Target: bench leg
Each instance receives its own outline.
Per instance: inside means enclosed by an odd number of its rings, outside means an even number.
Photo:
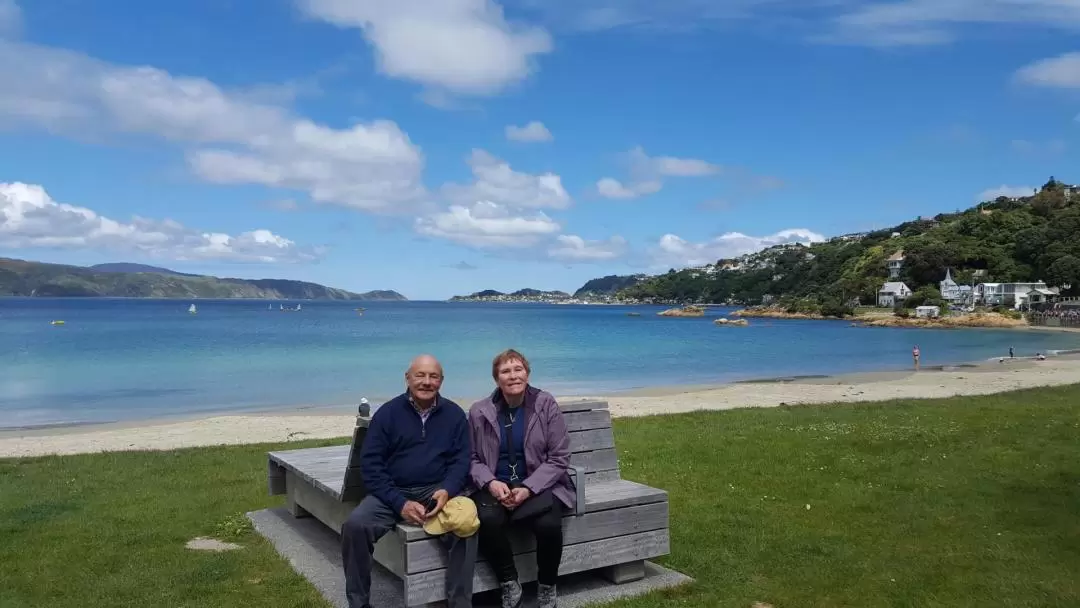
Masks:
[[[640,560],[603,568],[601,571],[601,576],[610,582],[616,584],[621,584],[640,580],[645,577],[645,569],[643,560]]]
[[[296,500],[295,494],[290,487],[286,497],[286,509],[296,518],[311,517],[311,513],[298,504]]]

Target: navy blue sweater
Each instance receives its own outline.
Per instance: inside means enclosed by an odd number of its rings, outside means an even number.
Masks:
[[[470,443],[466,414],[456,403],[440,396],[434,409],[424,424],[405,393],[383,404],[373,416],[363,442],[361,454],[361,467],[364,483],[369,493],[391,507],[399,513],[407,500],[400,488],[440,485],[452,498],[461,492],[468,478],[470,462]]]

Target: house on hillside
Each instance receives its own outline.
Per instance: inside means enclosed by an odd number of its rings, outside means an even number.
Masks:
[[[877,303],[879,307],[893,307],[898,303],[906,299],[912,294],[912,290],[902,281],[890,281],[884,283],[878,294]]]
[[[1033,291],[1037,292],[1036,297],[1046,297],[1040,293],[1044,291],[1054,292],[1043,281],[1038,282],[1018,283],[981,283],[975,286],[974,297],[976,303],[986,306],[1007,306],[1017,309],[1024,307],[1029,303],[1029,294]]]
[[[1041,307],[1057,299],[1060,294],[1060,288],[1054,287],[1049,288],[1036,288],[1030,291],[1026,295],[1025,304],[1029,307]]]
[[[1072,199],[1072,197],[1080,195],[1080,186],[1063,184],[1062,187],[1065,200],[1068,202]]]
[[[904,257],[903,250],[899,250],[892,255],[887,259],[887,264],[889,272],[889,276],[890,280],[895,280],[899,278],[902,270],[905,258]]]
[[[951,304],[961,305],[971,302],[973,290],[971,286],[958,284],[951,278],[951,269],[947,269],[946,275],[945,279],[939,282],[939,290],[943,299]]]

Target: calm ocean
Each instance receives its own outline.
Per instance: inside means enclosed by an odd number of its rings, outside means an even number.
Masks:
[[[532,359],[534,383],[559,395],[593,393],[660,385],[716,383],[779,376],[909,368],[912,345],[921,346],[924,365],[986,360],[1015,348],[1017,356],[1080,347],[1080,335],[1000,330],[929,330],[852,328],[847,322],[752,320],[751,328],[715,327],[710,320],[730,311],[714,308],[705,319],[657,318],[658,307],[593,306],[416,302],[397,303],[303,302],[301,312],[268,311],[266,301],[197,300],[198,314],[188,314],[189,300],[0,298],[0,427],[142,419],[207,412],[351,404],[366,396],[375,403],[402,390],[404,370],[412,356],[427,351],[443,360],[447,377],[443,393],[468,400],[491,390],[490,360],[501,348],[516,347]]]

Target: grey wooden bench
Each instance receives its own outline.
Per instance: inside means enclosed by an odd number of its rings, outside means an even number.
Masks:
[[[645,575],[644,561],[670,553],[668,492],[621,478],[607,402],[586,401],[561,404],[571,436],[571,465],[578,492],[578,504],[563,518],[564,550],[559,575],[596,570],[609,581],[619,584],[640,579]],[[351,445],[268,452],[268,482],[270,495],[285,494],[288,510],[296,517],[312,516],[339,533],[350,512],[365,495],[359,467],[359,454],[369,418],[364,413],[358,416]],[[402,580],[405,606],[421,606],[445,599],[446,550],[420,527],[400,523],[376,545],[375,560]],[[534,541],[524,534],[512,539],[520,580],[528,583],[536,578]],[[481,556],[475,570],[474,591],[478,593],[499,587],[493,572]]]

